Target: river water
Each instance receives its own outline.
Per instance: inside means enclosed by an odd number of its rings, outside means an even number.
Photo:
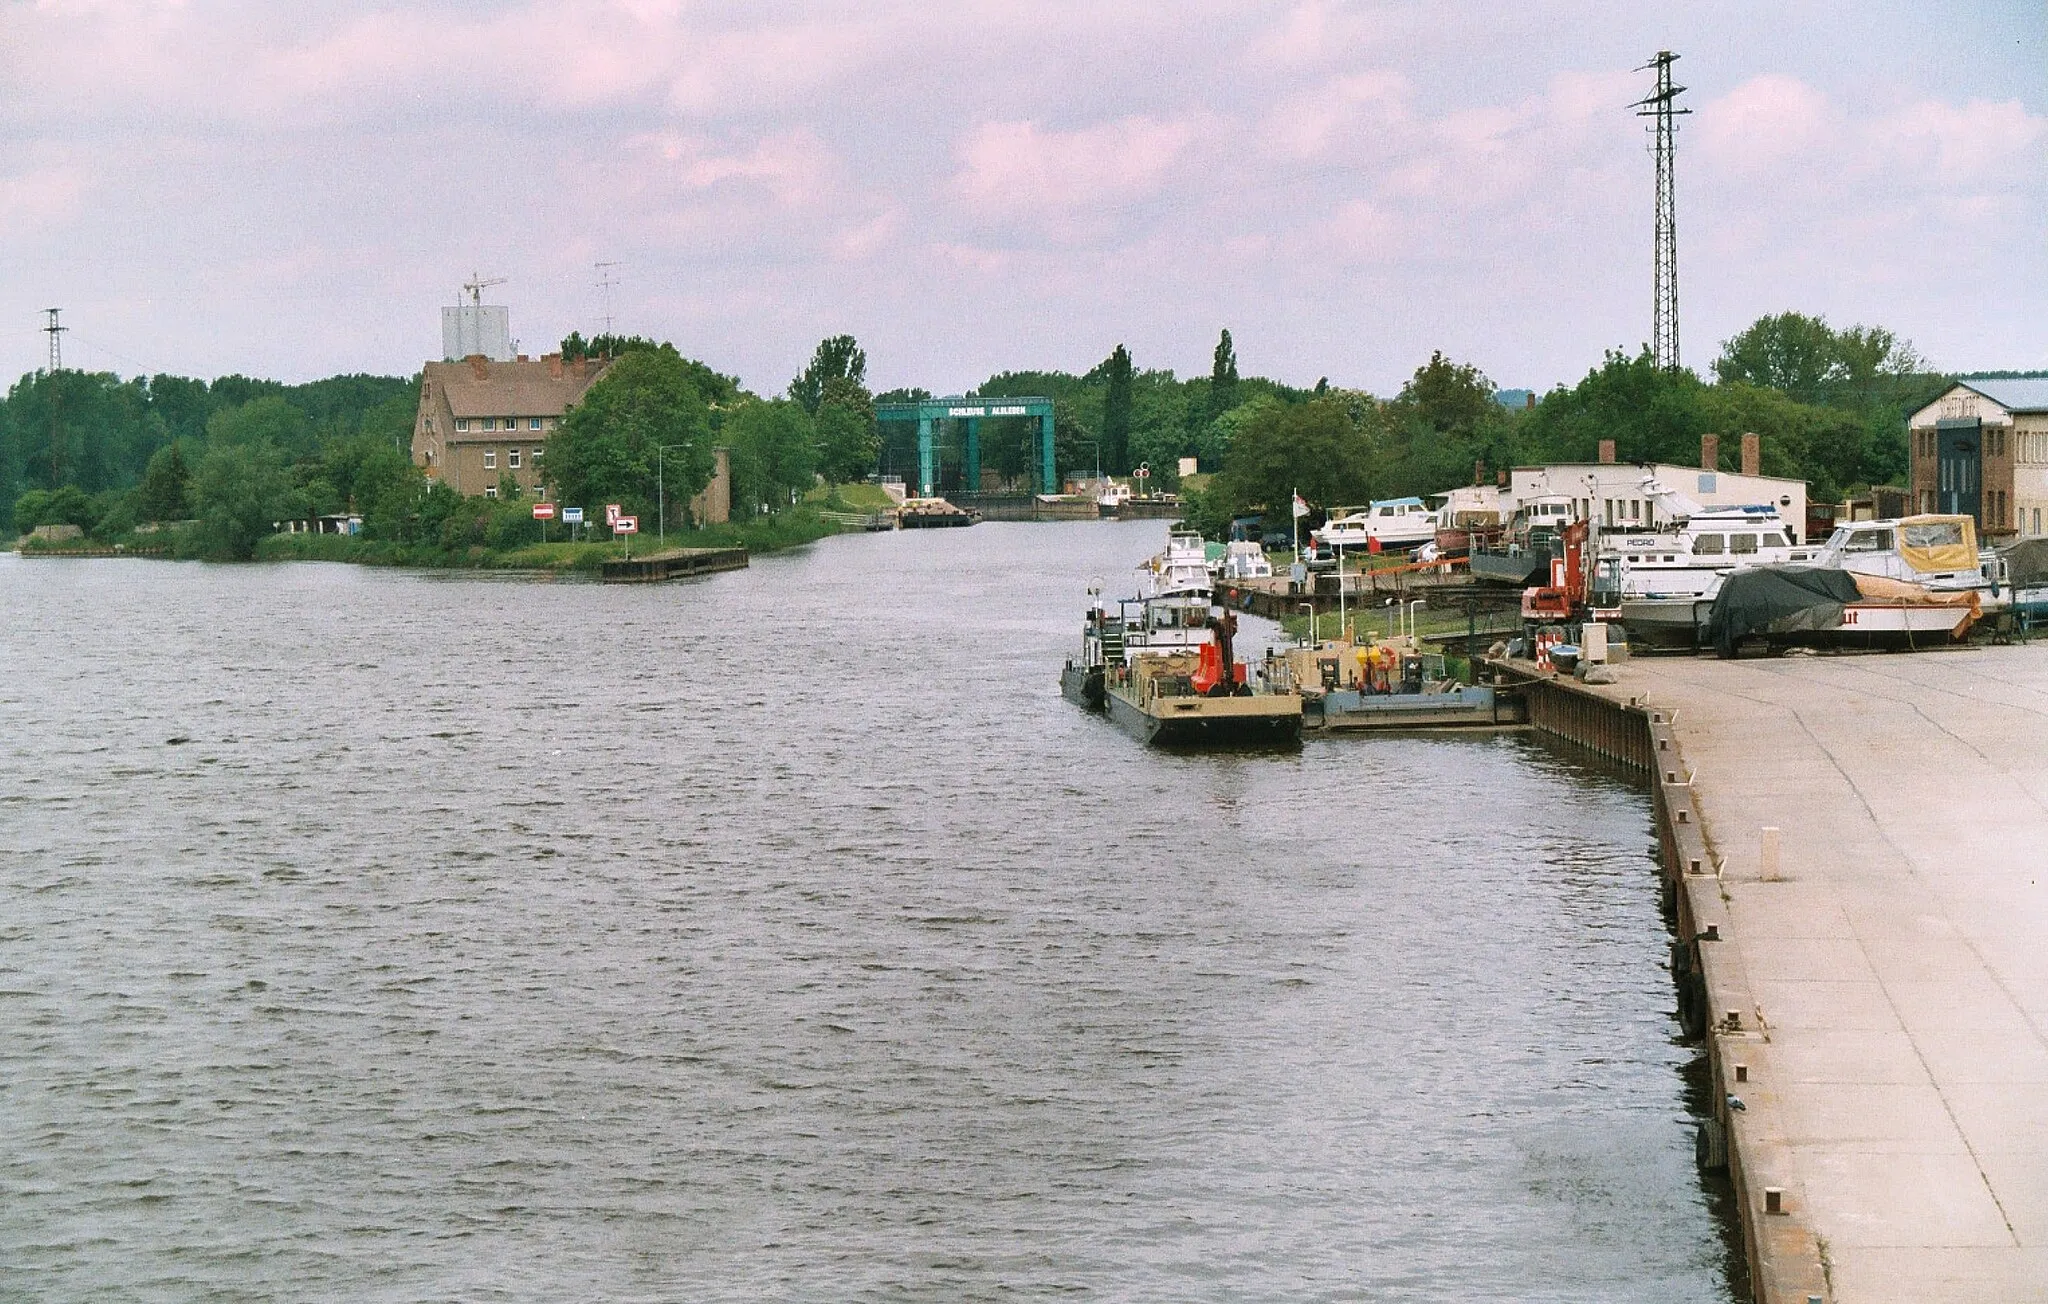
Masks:
[[[0,1297],[48,1300],[1729,1300],[1724,1241],[1695,1175],[1645,798],[1522,738],[1311,741],[1295,756],[1170,756],[1147,751],[1056,692],[1091,577],[1118,593],[1164,536],[1157,524],[982,527],[840,538],[701,581],[651,588],[301,566],[0,560]]]

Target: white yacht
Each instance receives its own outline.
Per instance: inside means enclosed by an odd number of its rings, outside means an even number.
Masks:
[[[1436,531],[1436,516],[1418,497],[1373,501],[1369,506],[1340,515],[1333,514],[1316,533],[1321,543],[1329,548],[1368,549],[1375,539],[1382,548],[1407,548],[1434,540]]]
[[[1987,607],[1994,605],[2004,589],[2001,559],[1980,552],[1972,518],[1966,515],[1921,515],[1903,518],[1852,522],[1839,525],[1819,553],[1818,564],[1916,585],[1936,591],[1974,590]]]
[[[1628,629],[1631,641],[1646,644],[1690,644],[1695,641],[1709,605],[1728,573],[1756,565],[1814,562],[1822,550],[1793,542],[1793,533],[1773,505],[1756,505],[1707,508],[1651,478],[1643,480],[1642,490],[1669,525],[1651,532],[1607,533],[1599,537],[1594,562],[1593,601],[1608,619],[1617,619]]]

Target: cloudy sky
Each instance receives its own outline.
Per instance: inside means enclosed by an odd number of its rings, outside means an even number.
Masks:
[[[1009,0],[727,0],[416,0],[400,5],[214,0],[0,0],[0,375],[15,376],[44,360],[40,308],[64,307],[68,366],[308,379],[341,371],[409,373],[439,350],[439,313],[473,271],[495,278],[526,352],[602,322],[598,262],[612,262],[618,328],[666,338],[762,391],[780,390],[823,334],[851,331],[867,346],[872,381],[954,391],[1002,368],[1087,368],[1125,341],[1140,365],[1203,373],[1219,327],[1232,329],[1244,371],[1391,391],[1437,347],[1512,387],[1575,381],[1611,346],[1634,349],[1649,335],[1652,174],[1645,124],[1626,107],[1650,85],[1640,66],[1659,49],[1677,50],[1685,104],[1678,177],[1683,356],[1702,369],[1725,338],[1761,314],[1789,309],[1890,326],[1946,368],[2048,367],[2048,9],[2041,0],[1667,3]]]

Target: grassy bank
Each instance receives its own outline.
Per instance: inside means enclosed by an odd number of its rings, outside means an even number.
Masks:
[[[530,543],[499,549],[478,544],[455,548],[327,534],[279,534],[261,539],[256,548],[256,561],[314,560],[403,567],[534,571],[595,574],[604,561],[626,556],[626,544],[616,541]],[[752,554],[805,545],[837,531],[808,508],[799,509],[731,524],[671,532],[666,541],[667,548],[745,548]],[[632,544],[633,555],[647,556],[661,549],[653,535],[640,535]]]

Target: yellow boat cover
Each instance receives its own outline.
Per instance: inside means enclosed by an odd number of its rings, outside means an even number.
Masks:
[[[1972,518],[1965,515],[1919,515],[1902,518],[1898,551],[1911,569],[1924,573],[1976,570],[1979,566],[1977,543]]]

